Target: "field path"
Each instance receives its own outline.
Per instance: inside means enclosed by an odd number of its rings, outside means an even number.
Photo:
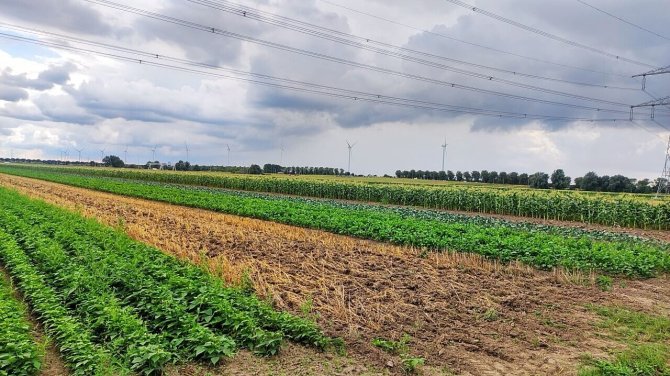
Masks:
[[[249,279],[258,293],[272,299],[278,308],[314,315],[328,334],[345,338],[350,356],[364,364],[395,373],[400,372],[397,356],[388,355],[370,345],[372,338],[398,339],[405,332],[412,337],[410,348],[413,355],[426,357],[426,374],[448,374],[447,370],[460,374],[480,375],[575,374],[582,353],[601,356],[617,345],[599,336],[594,325],[598,319],[585,306],[589,304],[620,304],[648,312],[670,313],[670,284],[666,277],[642,281],[615,281],[613,292],[603,292],[590,285],[588,277],[567,275],[562,272],[542,272],[520,265],[500,265],[474,255],[452,254],[430,254],[424,258],[419,257],[421,250],[382,244],[311,230],[195,209],[130,198],[36,180],[0,174],[0,184],[58,205],[73,209],[107,224],[123,228],[133,238],[153,245],[168,253],[205,265],[213,272],[234,283]],[[568,281],[582,278],[587,283],[577,284]],[[356,375],[362,368],[353,368]]]

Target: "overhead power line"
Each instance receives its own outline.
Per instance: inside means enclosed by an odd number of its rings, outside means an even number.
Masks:
[[[541,63],[560,67],[564,68],[589,72],[610,76],[624,77],[628,79],[627,75],[610,72],[606,72],[583,67],[549,61],[496,48],[456,38],[440,33],[417,27],[369,13],[328,0],[319,0],[330,5],[341,8],[346,10],[389,23],[424,33],[431,36],[438,37],[494,52],[508,55]]]
[[[646,28],[626,20],[622,18],[604,10],[594,6],[584,1],[580,0],[576,0],[576,1],[599,12],[616,19],[631,26],[651,34],[664,39],[670,41],[670,38],[665,36]]]
[[[656,66],[621,56],[565,38],[550,33],[521,23],[504,17],[494,13],[474,6],[459,0],[444,0],[446,1],[473,11],[499,21],[516,27],[568,45],[586,50],[621,61],[650,68],[656,68]]]
[[[642,90],[644,91],[646,87],[646,80],[647,76],[657,75],[662,74],[666,74],[670,73],[670,66],[666,66],[666,67],[657,68],[650,71],[632,76],[633,78],[638,77],[642,77]]]
[[[140,58],[121,55],[115,53],[99,51],[49,41],[39,40],[11,34],[0,33],[0,37],[17,41],[23,42],[80,53],[96,55],[117,60],[190,73],[211,77],[236,80],[258,85],[279,89],[284,89],[311,94],[372,103],[376,103],[408,108],[435,111],[495,117],[500,118],[533,119],[549,121],[568,121],[603,122],[628,121],[628,118],[602,118],[570,117],[491,110],[492,109],[465,107],[383,95],[379,94],[345,89],[329,86],[286,79],[261,74],[246,72],[168,56],[90,41],[86,41],[74,37],[68,42],[81,43],[87,42],[98,47],[130,54],[139,54]],[[158,62],[153,60],[168,60],[203,68],[226,71],[233,74],[225,74]],[[267,81],[276,81],[284,83],[276,83]]]
[[[92,3],[131,13],[161,21],[217,35],[224,36],[306,56],[373,71],[444,86],[494,95],[515,99],[568,107],[588,109],[599,111],[607,111],[607,109],[577,105],[512,94],[479,88],[407,73],[379,67],[293,47],[278,43],[266,41],[213,27],[128,6],[105,0],[84,0]],[[527,89],[580,100],[596,102],[613,106],[619,106],[629,108],[630,104],[600,99],[529,85],[450,67],[436,63],[432,65],[489,81],[493,81]]]
[[[190,2],[231,14],[269,24],[279,27],[342,44],[381,54],[419,63],[425,65],[434,66],[433,62],[413,58],[407,55],[400,54],[393,51],[400,51],[433,59],[437,59],[488,70],[505,73],[516,76],[574,85],[609,89],[630,90],[637,91],[639,88],[615,86],[599,83],[575,81],[526,73],[452,58],[427,52],[378,41],[373,39],[359,36],[349,33],[309,23],[284,16],[262,11],[225,0],[185,0]],[[391,49],[391,51],[373,47],[372,45],[380,46]]]

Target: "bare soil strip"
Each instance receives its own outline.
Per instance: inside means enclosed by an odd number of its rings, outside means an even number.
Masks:
[[[665,277],[641,281],[615,281],[613,292],[603,292],[589,284],[576,284],[568,281],[586,277],[559,272],[542,272],[520,265],[501,265],[474,255],[454,254],[431,254],[421,259],[419,250],[382,244],[295,227],[103,193],[20,177],[0,175],[0,184],[58,205],[73,209],[108,224],[121,227],[135,239],[151,244],[167,252],[203,265],[229,282],[238,283],[248,274],[258,293],[272,299],[277,307],[299,314],[309,311],[329,335],[344,337],[351,358],[358,361],[347,366],[350,374],[377,373],[374,367],[393,373],[400,372],[398,357],[387,354],[369,344],[373,338],[398,339],[404,332],[412,336],[411,354],[426,357],[426,374],[446,374],[448,370],[457,374],[480,375],[575,374],[582,353],[605,356],[608,350],[620,346],[599,336],[595,324],[598,320],[585,306],[589,304],[617,304],[656,314],[670,312],[670,281]],[[275,359],[280,370],[286,362],[294,365],[285,370],[297,374],[313,374],[314,362],[332,365],[335,361],[317,353],[303,373],[298,371],[290,354],[306,350],[299,348]],[[228,367],[241,367],[236,359]]]

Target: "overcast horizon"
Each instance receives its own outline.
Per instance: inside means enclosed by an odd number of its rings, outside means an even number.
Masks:
[[[185,160],[187,143],[191,164],[228,164],[227,144],[231,148],[230,165],[275,163],[287,166],[321,166],[347,169],[347,142],[355,142],[350,169],[357,174],[393,175],[396,170],[441,170],[444,137],[449,145],[445,169],[533,172],[562,168],[573,178],[592,170],[602,175],[621,174],[636,178],[657,178],[662,170],[670,126],[670,106],[658,106],[654,123],[647,108],[635,109],[635,123],[627,121],[629,106],[670,95],[670,74],[646,77],[647,94],[641,90],[641,80],[629,77],[670,63],[670,34],[667,30],[667,0],[631,1],[589,0],[585,2],[659,34],[658,36],[615,19],[577,1],[490,0],[468,1],[477,7],[565,39],[615,55],[620,59],[556,41],[442,0],[406,2],[335,0],[225,1],[232,8],[235,4],[357,36],[364,46],[401,45],[405,50],[384,47],[386,55],[309,35],[201,5],[222,2],[180,0],[135,2],[119,0],[115,2],[221,30],[220,34],[169,23],[82,0],[4,0],[0,5],[0,33],[40,40],[42,45],[0,37],[0,157],[59,159],[65,149],[73,162],[82,148],[82,160],[100,160],[101,151],[123,157],[127,147],[128,163],[144,163],[151,159],[154,145],[158,161]],[[115,58],[53,47],[50,43],[63,43],[63,39],[10,29],[6,23],[79,38],[89,43],[87,49],[110,52],[88,42],[101,43],[147,52],[144,61],[189,68],[174,70]],[[202,64],[358,92],[347,99],[221,77],[230,73],[204,74],[186,70],[213,71]],[[515,114],[510,118],[434,110],[438,104],[482,109],[491,114]],[[392,105],[362,100],[364,93],[409,100],[415,105]],[[224,36],[224,31],[263,41],[258,44]],[[162,57],[172,57],[201,65],[176,64]],[[269,47],[268,43],[280,44],[296,51]],[[411,60],[388,56],[399,52]],[[68,47],[85,46],[69,40]],[[129,51],[113,53],[130,57]]]

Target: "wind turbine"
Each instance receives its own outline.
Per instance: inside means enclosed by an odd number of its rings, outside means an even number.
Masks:
[[[127,158],[128,147],[126,144],[124,151],[124,164],[127,164],[128,163]]]
[[[186,162],[190,161],[189,160],[189,148],[187,143],[185,142],[186,155],[187,159],[186,157]]]
[[[150,162],[154,162],[156,161],[155,157],[157,146],[156,144],[151,150],[152,150],[152,161]]]
[[[83,149],[76,149],[75,147],[75,149],[78,153],[78,162],[81,163],[81,153]]]
[[[104,155],[105,149],[103,148],[104,149],[100,149],[101,155],[101,162],[103,161],[104,157]]]
[[[445,169],[445,161],[447,146],[448,145],[446,141],[446,136],[444,142],[441,146],[443,150],[442,161],[442,170],[444,173]]]
[[[283,142],[280,147],[280,152],[281,150],[280,157],[280,167],[283,163],[283,156],[285,149]]]
[[[228,143],[227,145],[226,143],[227,151],[228,166],[230,166],[230,155],[231,149]]]
[[[351,155],[353,147],[356,145],[356,142],[352,144],[347,140],[346,143],[347,143],[348,151],[348,169],[347,171],[349,175],[351,174],[350,171]]]

